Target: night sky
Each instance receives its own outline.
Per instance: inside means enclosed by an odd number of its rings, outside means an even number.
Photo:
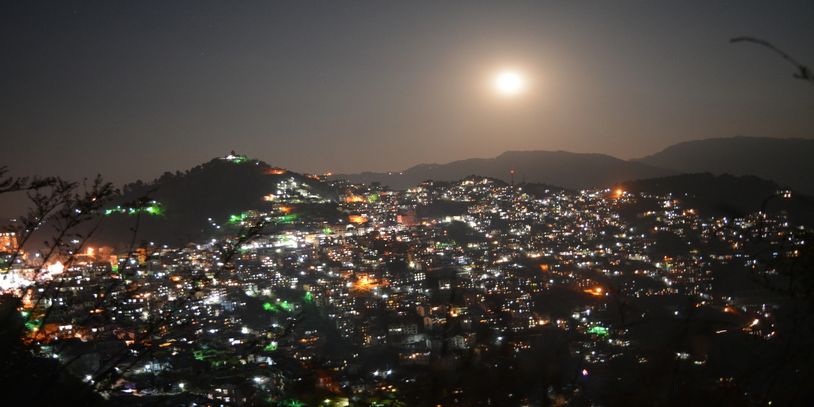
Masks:
[[[116,183],[153,178],[168,170],[184,169],[235,150],[277,165],[305,172],[381,170],[400,170],[419,163],[495,156],[506,150],[562,150],[605,153],[625,158],[647,155],[678,141],[728,136],[814,137],[814,88],[791,77],[794,68],[762,47],[727,42],[732,36],[749,35],[767,39],[805,63],[814,66],[814,1],[712,2],[544,2],[294,1],[286,2],[58,1],[4,1],[0,7],[0,129],[3,141],[2,160],[16,175],[55,174],[73,178],[100,173]],[[498,97],[487,84],[494,73],[505,66],[523,71],[531,85],[523,95],[510,99]]]

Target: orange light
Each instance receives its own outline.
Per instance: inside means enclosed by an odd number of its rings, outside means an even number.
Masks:
[[[86,250],[86,255],[89,256],[94,256],[95,251],[93,247],[88,247]]]
[[[51,274],[59,274],[63,273],[64,269],[64,265],[59,261],[56,262],[48,265],[47,267],[47,271]]]
[[[286,173],[288,172],[284,169],[274,167],[276,168],[270,168],[266,170],[266,174],[271,175],[281,175]]]
[[[547,264],[540,264],[539,267],[543,272],[548,272],[550,270],[550,266]]]
[[[348,215],[348,220],[352,223],[358,224],[362,224],[368,222],[368,218],[366,216],[362,215]]]
[[[33,289],[29,288],[24,295],[22,299],[23,310],[24,309],[32,309],[34,304],[33,300],[32,302],[33,296]]]
[[[345,198],[345,202],[348,203],[355,203],[364,202],[367,200],[363,197],[358,195],[350,195],[346,197]]]
[[[594,287],[594,288],[582,290],[586,293],[596,296],[602,296],[604,293],[604,291],[602,287]]]
[[[365,274],[362,274],[356,281],[353,286],[354,290],[359,291],[368,291],[380,285],[376,279],[372,278]]]
[[[279,207],[280,212],[286,214],[290,213],[293,209],[294,208],[286,206],[283,206]]]

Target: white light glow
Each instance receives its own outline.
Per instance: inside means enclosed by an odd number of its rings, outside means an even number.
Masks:
[[[505,70],[500,72],[494,77],[493,84],[495,89],[500,95],[507,96],[515,96],[523,93],[527,86],[526,80],[522,74],[514,70]]]

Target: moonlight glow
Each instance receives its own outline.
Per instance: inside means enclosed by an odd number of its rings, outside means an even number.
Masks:
[[[520,94],[525,90],[527,86],[525,78],[518,71],[511,70],[500,71],[494,78],[493,83],[494,88],[500,95],[507,96],[515,96]]]

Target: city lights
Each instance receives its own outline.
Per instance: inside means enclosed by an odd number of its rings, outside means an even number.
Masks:
[[[17,0],[3,3],[1,57],[3,155],[0,166],[0,280],[0,406],[428,406],[798,406],[814,397],[814,131],[814,1],[687,2],[435,1],[189,2]]]
[[[693,315],[676,306],[668,307],[670,317],[680,321],[712,309],[732,320],[715,324],[708,332],[720,338],[741,334],[769,344],[777,337],[773,305],[745,304],[727,296],[713,295],[709,266],[755,268],[762,263],[744,251],[755,236],[769,236],[793,248],[782,251],[790,260],[800,256],[805,234],[786,220],[757,212],[742,218],[708,218],[671,196],[635,194],[618,188],[575,191],[555,190],[536,195],[520,192],[517,185],[479,177],[438,184],[427,182],[403,192],[362,185],[345,185],[323,209],[324,198],[289,172],[272,186],[272,205],[230,214],[223,229],[213,228],[211,236],[178,249],[147,243],[128,252],[98,244],[83,247],[78,239],[74,255],[42,262],[37,256],[25,256],[14,269],[0,274],[0,290],[21,296],[26,342],[45,347],[65,341],[115,341],[134,354],[149,346],[157,350],[148,363],[122,376],[137,384],[116,394],[202,394],[225,405],[236,395],[222,385],[172,369],[177,356],[186,354],[198,369],[225,369],[261,394],[270,394],[279,381],[277,366],[292,363],[315,373],[319,390],[341,394],[341,380],[356,380],[358,392],[373,400],[383,394],[393,397],[414,392],[420,377],[439,363],[457,363],[447,355],[477,355],[490,370],[508,373],[515,360],[532,360],[543,347],[535,338],[555,332],[569,338],[568,366],[581,362],[577,376],[591,381],[624,376],[616,371],[605,373],[612,360],[639,366],[658,358],[641,349],[641,332],[627,328],[664,312],[667,299],[693,295]],[[693,245],[683,253],[651,254],[658,233],[720,239],[720,251],[702,256],[703,245]],[[668,357],[704,370],[708,356],[678,350]],[[114,207],[114,213],[156,215],[161,207],[154,201],[145,207]],[[35,283],[61,284],[65,288],[38,304]],[[370,358],[369,370],[359,368],[355,359],[384,349],[393,353],[393,359]],[[258,223],[264,226],[259,236],[228,250],[239,235]],[[182,379],[173,389],[161,388],[142,376],[165,377]],[[131,327],[156,323],[156,338],[142,338]],[[350,353],[325,353],[337,336],[347,343]],[[627,218],[619,216],[624,207],[638,202],[648,210]],[[439,202],[464,209],[452,212],[426,210]],[[623,324],[615,313],[620,303],[637,305],[626,310]],[[195,336],[161,335],[188,328]],[[59,314],[46,315],[47,307],[62,307]],[[562,398],[574,397],[574,392],[562,391]],[[460,390],[459,397],[466,397],[470,390]],[[74,309],[68,304],[90,304]],[[320,364],[333,359],[329,368]]]

